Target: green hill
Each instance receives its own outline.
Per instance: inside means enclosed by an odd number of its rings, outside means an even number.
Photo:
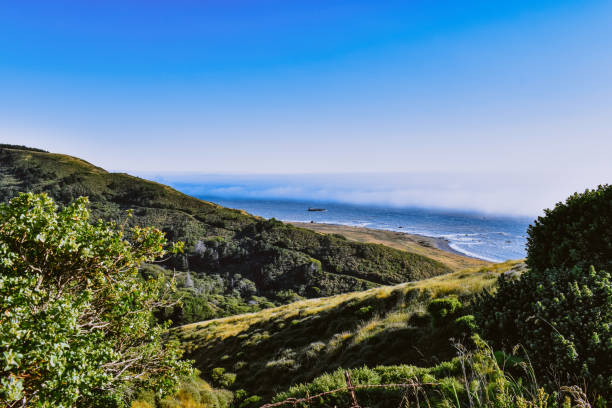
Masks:
[[[488,267],[457,272],[416,282],[375,288],[366,291],[343,294],[325,298],[306,300],[257,312],[186,325],[175,330],[190,359],[194,359],[204,378],[211,379],[220,372],[236,374],[234,387],[269,399],[276,393],[285,391],[292,385],[311,381],[318,376],[341,367],[345,369],[365,366],[412,364],[425,368],[450,359],[457,353],[448,339],[467,337],[463,327],[457,325],[451,320],[442,324],[433,324],[431,315],[426,310],[433,299],[455,296],[466,305],[474,295],[494,286],[500,274],[508,271],[519,273],[526,268],[521,261],[509,261]]]
[[[424,256],[375,244],[353,242],[339,235],[325,235],[272,220],[267,220],[185,195],[167,186],[121,173],[110,173],[79,158],[18,146],[0,145],[0,200],[5,201],[21,191],[45,192],[61,203],[67,203],[80,196],[89,196],[93,217],[123,222],[126,216],[125,211],[132,208],[133,214],[130,223],[146,226],[155,226],[165,231],[169,240],[185,240],[187,254],[165,261],[166,270],[151,266],[149,273],[167,273],[171,268],[192,273],[180,282],[180,293],[184,301],[182,306],[164,312],[177,324],[260,309],[306,297],[320,297],[427,278],[452,272],[448,266]]]

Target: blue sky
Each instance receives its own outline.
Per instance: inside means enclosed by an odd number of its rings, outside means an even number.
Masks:
[[[3,142],[24,144],[79,156],[106,168],[138,172],[254,173],[430,173],[469,177],[500,174],[499,180],[521,180],[551,191],[549,199],[570,191],[610,181],[612,141],[612,2],[600,1],[299,1],[22,1],[3,4],[0,20],[0,135]]]

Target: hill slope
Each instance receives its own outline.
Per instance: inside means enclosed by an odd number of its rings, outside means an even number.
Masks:
[[[465,256],[453,251],[448,242],[443,239],[387,230],[371,229],[362,227],[319,223],[311,223],[291,222],[289,223],[295,226],[308,229],[325,234],[340,234],[353,241],[369,243],[378,243],[393,248],[422,255],[432,259],[437,260],[456,271],[471,268],[490,266],[491,262],[475,258]],[[447,249],[439,249],[443,247]]]
[[[325,235],[272,220],[266,220],[185,195],[169,187],[125,174],[110,173],[83,160],[74,157],[15,146],[0,145],[0,200],[4,201],[22,191],[45,192],[61,203],[67,203],[80,196],[89,196],[94,217],[123,221],[127,208],[135,211],[129,222],[140,225],[155,226],[165,231],[169,240],[186,240],[186,255],[169,260],[167,266],[183,270],[191,270],[194,276],[203,278],[194,282],[186,280],[184,296],[199,299],[213,292],[233,296],[240,305],[268,305],[252,295],[264,296],[277,302],[285,303],[299,296],[308,297],[325,296],[427,278],[451,272],[448,266],[424,256],[375,244],[354,242],[337,235]],[[172,312],[173,320],[179,322],[235,313],[225,305],[203,307],[195,305],[204,311],[191,313],[188,319],[182,310]]]
[[[461,333],[452,323],[436,327],[430,323],[430,317],[426,312],[427,304],[434,298],[455,295],[468,302],[471,296],[493,286],[500,274],[509,271],[522,271],[525,267],[521,261],[509,261],[488,267],[457,272],[416,282],[376,288],[364,291],[302,301],[253,313],[185,325],[175,330],[189,357],[193,359],[205,378],[210,378],[213,369],[218,368],[237,374],[235,387],[268,398],[294,384],[311,381],[315,377],[340,367],[345,368],[391,364],[415,364],[421,366],[430,366],[453,357],[456,351],[449,342],[450,337],[460,337]]]

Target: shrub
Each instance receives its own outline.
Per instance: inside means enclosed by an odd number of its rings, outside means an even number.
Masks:
[[[612,270],[612,186],[605,185],[593,190],[587,190],[581,194],[577,193],[571,196],[563,203],[559,203],[551,210],[546,208],[544,217],[540,217],[528,229],[527,253],[528,252],[527,262],[530,268],[542,270],[549,268],[570,268],[577,265],[583,267],[594,265],[597,269]]]
[[[373,306],[371,305],[367,305],[369,306],[366,306],[359,308],[356,312],[357,315],[362,317],[369,316],[371,315],[373,311]]]
[[[132,402],[132,408],[136,408],[155,407],[156,405],[156,398],[155,394],[152,390],[148,390],[144,389],[146,390],[141,390],[137,393],[136,400]]]
[[[241,401],[247,398],[248,394],[249,393],[245,390],[243,389],[239,389],[234,392],[234,394],[235,400],[240,401]]]
[[[223,388],[228,388],[233,385],[236,379],[236,374],[232,373],[228,373],[225,369],[221,367],[216,367],[211,372],[211,378],[214,385]]]
[[[478,326],[475,319],[474,315],[465,315],[460,317],[455,320],[455,326],[457,330],[465,334],[470,335],[476,333],[478,329]]]
[[[609,401],[612,394],[612,284],[609,272],[598,271],[593,267],[586,269],[576,267],[572,269],[551,269],[544,271],[533,270],[526,273],[518,280],[510,280],[504,276],[500,277],[497,293],[484,295],[476,306],[478,323],[483,328],[485,336],[496,346],[508,349],[518,344],[524,346],[538,374],[552,382],[559,380],[569,385],[586,382],[589,390],[604,395]]]
[[[77,405],[90,407],[120,405],[124,393],[137,389],[139,378],[147,378],[147,387],[162,393],[172,391],[178,383],[178,376],[190,372],[188,364],[179,360],[180,352],[177,343],[165,341],[166,327],[153,322],[151,310],[159,304],[164,281],[151,279],[144,281],[137,272],[143,262],[152,261],[165,254],[166,240],[160,230],[135,227],[127,231],[113,223],[90,223],[86,197],[60,210],[47,195],[21,194],[0,208],[0,404],[6,406],[14,405],[71,407]],[[126,240],[126,233],[131,237],[131,243]]]
[[[254,407],[258,406],[260,402],[262,399],[260,396],[254,395],[247,398],[239,404],[239,408],[247,408]]]
[[[443,298],[435,299],[430,302],[427,307],[428,312],[431,314],[433,320],[434,326],[439,327],[451,322],[456,318],[463,307],[462,303],[454,296],[451,296]]]

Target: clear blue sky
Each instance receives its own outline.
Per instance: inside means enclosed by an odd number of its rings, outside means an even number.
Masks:
[[[528,180],[535,173],[543,179],[574,178],[585,186],[612,181],[612,4],[608,1],[188,1],[25,1],[5,2],[0,13],[0,136],[4,142],[25,144],[76,155],[109,169],[133,171],[189,171],[211,173],[460,172],[513,172]]]

